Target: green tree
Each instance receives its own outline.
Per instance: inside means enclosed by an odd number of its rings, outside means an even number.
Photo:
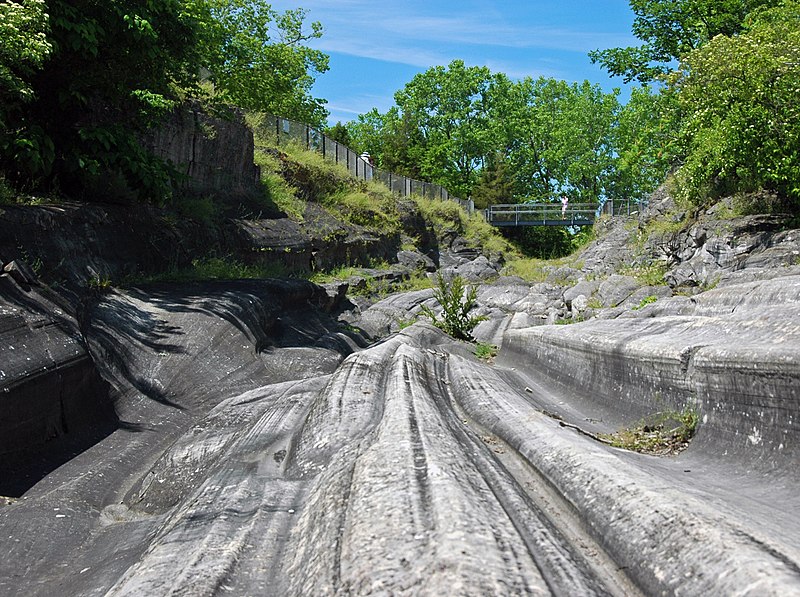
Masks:
[[[492,76],[487,67],[467,67],[463,61],[455,60],[446,67],[435,67],[415,76],[404,88],[395,94],[395,101],[401,113],[417,126],[423,142],[409,148],[409,157],[418,160],[423,177],[443,185],[457,196],[468,196],[490,151],[490,139],[488,135],[487,96]]]
[[[324,130],[324,134],[329,138],[345,146],[350,147],[352,142],[348,128],[342,123],[339,120],[335,125]]]
[[[0,110],[5,111],[18,102],[32,99],[33,91],[30,85],[30,77],[38,71],[52,50],[52,45],[47,38],[49,23],[44,0],[28,0],[24,3],[9,1],[0,3]],[[0,123],[4,123],[3,112],[0,112]]]
[[[504,154],[499,152],[489,157],[486,165],[481,171],[479,180],[472,190],[472,198],[477,209],[484,209],[491,205],[514,202],[516,184],[512,170]]]
[[[198,66],[203,68],[203,74],[214,86],[215,94],[219,100],[250,110],[268,112],[294,119],[322,128],[328,114],[323,101],[313,98],[310,93],[316,75],[326,72],[329,68],[328,55],[308,47],[303,42],[322,36],[322,25],[317,22],[311,23],[310,31],[303,30],[306,13],[303,9],[276,12],[265,0],[185,0],[185,14],[193,19],[197,27]]]
[[[718,35],[733,36],[742,30],[747,15],[758,7],[777,5],[781,0],[630,0],[630,6],[636,16],[632,29],[635,36],[644,42],[641,46],[591,51],[589,55],[593,62],[599,63],[613,75],[623,76],[626,83],[635,80],[647,82],[669,72],[673,63]]]
[[[678,193],[697,204],[727,193],[767,188],[798,201],[800,197],[800,26],[800,1],[786,0],[778,7],[755,12],[745,32],[735,36],[718,36],[701,48],[688,54],[677,71],[669,78],[670,90],[676,99],[681,117],[680,141],[684,163],[676,175]]]
[[[576,201],[595,202],[610,192],[609,180],[614,166],[613,131],[619,106],[616,91],[608,95],[588,82],[572,84],[559,80],[543,78],[535,79],[527,78],[515,83],[499,78],[498,83],[493,89],[491,116],[492,130],[497,141],[503,146],[515,177],[517,195],[528,200],[549,201],[565,193]]]
[[[103,180],[123,177],[132,188],[144,189],[149,195],[165,191],[166,170],[160,162],[147,155],[137,142],[136,134],[171,107],[173,74],[186,73],[193,46],[193,26],[182,17],[182,5],[179,0],[120,2],[80,2],[76,0],[48,0],[47,5],[50,29],[47,41],[53,49],[38,69],[29,76],[29,100],[13,112],[0,134],[0,167],[16,183],[43,181],[77,194]]]
[[[654,90],[647,86],[632,89],[630,100],[619,111],[613,133],[613,145],[616,155],[613,173],[609,182],[609,199],[630,199],[639,201],[645,198],[663,182],[672,164],[676,150],[675,143],[675,132],[679,125],[675,120],[676,113],[672,96]]]
[[[347,127],[353,142],[353,148],[358,152],[368,151],[375,160],[376,165],[385,170],[416,179],[423,179],[419,155],[424,151],[425,143],[422,132],[410,114],[401,113],[395,105],[382,115],[376,108],[359,116],[356,121],[347,122]]]
[[[321,102],[310,97],[311,73],[328,68],[325,56],[303,47],[303,11],[277,13],[261,0],[108,0],[28,0],[0,3],[0,121],[0,170],[15,183],[58,188],[74,196],[114,195],[120,190],[133,191],[142,197],[161,201],[169,192],[173,170],[162,161],[148,154],[139,143],[142,132],[159,122],[181,97],[201,94],[201,78],[214,83],[217,100],[240,102],[244,107],[266,109],[314,123],[320,122],[325,112]],[[319,26],[313,23],[311,37],[319,35]]]
[[[0,167],[4,161],[4,156],[15,155],[28,155],[32,157],[29,167],[40,170],[45,167],[45,162],[50,161],[55,148],[51,140],[42,136],[40,127],[28,131],[20,121],[26,108],[35,98],[32,80],[52,52],[52,44],[48,38],[49,22],[45,2],[41,0],[30,0],[24,3],[17,2],[0,2]]]
[[[574,249],[572,241],[573,235],[566,227],[558,226],[525,226],[506,230],[503,233],[527,256],[542,259],[554,259],[569,255]]]

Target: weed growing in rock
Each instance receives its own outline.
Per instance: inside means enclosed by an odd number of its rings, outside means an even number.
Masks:
[[[437,285],[434,289],[434,297],[442,307],[443,320],[439,318],[426,304],[422,306],[421,313],[430,319],[435,326],[441,329],[454,338],[473,342],[472,330],[482,321],[486,320],[486,316],[470,316],[469,313],[477,302],[477,286],[468,286],[460,276],[455,277],[448,283],[440,274]]]
[[[479,359],[491,362],[495,358],[498,352],[498,347],[487,343],[477,342],[473,352]]]
[[[661,262],[655,262],[650,264],[625,267],[620,270],[620,274],[630,276],[634,278],[640,283],[646,286],[660,286],[666,284],[664,276],[668,269],[666,264]]]
[[[639,310],[643,308],[649,304],[651,304],[657,301],[658,297],[654,295],[650,295],[643,298],[638,305],[631,308],[634,310]]]
[[[638,452],[657,455],[677,454],[687,448],[690,441],[694,435],[699,421],[699,412],[694,406],[686,406],[681,411],[669,410],[657,413],[633,426],[608,434],[602,434],[598,436],[601,440],[616,447]]]
[[[587,308],[593,309],[595,310],[602,309],[604,306],[600,299],[594,296],[588,299]]]
[[[408,319],[402,318],[396,320],[397,325],[399,330],[405,329],[417,322],[417,318],[410,318]]]
[[[112,288],[112,283],[109,277],[105,276],[95,275],[87,280],[87,286],[89,290],[98,294],[104,294],[110,292]]]
[[[586,320],[585,315],[580,314],[571,318],[567,318],[559,319],[555,321],[555,325],[568,325],[582,322]]]

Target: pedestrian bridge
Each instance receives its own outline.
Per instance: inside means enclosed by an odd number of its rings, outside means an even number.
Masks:
[[[598,210],[598,205],[589,203],[579,204],[569,204],[564,212],[560,203],[523,203],[521,204],[503,204],[493,205],[484,211],[485,220],[494,226],[503,227],[526,226],[581,226],[593,224]]]

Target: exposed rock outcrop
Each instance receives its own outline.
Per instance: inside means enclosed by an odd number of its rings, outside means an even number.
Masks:
[[[254,151],[253,132],[245,123],[241,112],[233,108],[229,109],[226,119],[212,116],[198,105],[189,103],[178,108],[158,127],[151,130],[143,141],[143,145],[154,155],[172,163],[185,178],[184,190],[196,195],[207,194],[246,194],[258,191],[259,169],[254,163]]]
[[[477,339],[501,347],[494,366],[477,360],[472,344],[455,341],[421,320],[409,326],[424,304],[437,310],[431,289],[394,295],[372,304],[348,302],[343,283],[323,288],[304,281],[246,281],[154,285],[92,293],[67,309],[22,266],[0,276],[0,355],[29,342],[28,361],[12,356],[6,400],[26,399],[24,384],[56,379],[74,363],[85,369],[88,385],[72,387],[86,421],[112,404],[109,428],[62,460],[20,499],[0,508],[0,536],[8,537],[0,567],[0,592],[7,595],[94,594],[465,594],[791,594],[800,588],[799,493],[800,381],[800,267],[774,267],[766,244],[790,256],[793,235],[769,229],[736,260],[720,257],[739,241],[708,223],[706,237],[668,262],[661,247],[681,247],[688,233],[678,230],[677,243],[610,248],[638,231],[638,221],[618,222],[577,261],[551,271],[551,280],[534,284],[506,276],[479,287]],[[609,446],[606,435],[655,411],[694,408],[701,423],[688,449],[669,459],[635,453]],[[685,297],[617,268],[622,264],[646,266],[655,255],[673,270],[704,256],[713,253],[717,288]],[[460,240],[450,238],[436,255],[443,272],[481,280],[498,274],[500,266]],[[242,247],[280,247],[280,229],[248,224]],[[299,227],[282,241],[305,259],[316,238]],[[43,407],[27,420],[37,435],[54,417]],[[430,264],[419,255],[405,255],[407,263],[389,276]],[[79,249],[80,272],[97,249]],[[76,395],[101,379],[99,391]],[[34,397],[55,404],[37,389]],[[366,347],[366,337],[383,339]]]

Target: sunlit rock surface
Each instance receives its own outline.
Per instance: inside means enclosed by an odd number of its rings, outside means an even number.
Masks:
[[[800,590],[797,456],[799,283],[794,276],[657,302],[628,316],[564,326],[543,325],[542,314],[561,299],[510,278],[482,288],[480,311],[489,317],[475,332],[480,339],[501,345],[497,365],[488,365],[472,356],[473,348],[420,321],[366,349],[355,325],[343,327],[319,307],[331,303],[324,289],[302,282],[242,282],[142,289],[102,296],[85,315],[86,348],[108,381],[119,424],[105,438],[76,455],[0,510],[0,528],[7,551],[0,565],[0,590],[5,595],[99,594],[117,595],[532,594],[791,594]],[[697,439],[677,457],[645,456],[610,447],[593,439],[658,408],[694,403],[702,416]],[[388,334],[396,318],[412,313],[432,295],[422,291],[389,298],[364,312],[365,321]]]

